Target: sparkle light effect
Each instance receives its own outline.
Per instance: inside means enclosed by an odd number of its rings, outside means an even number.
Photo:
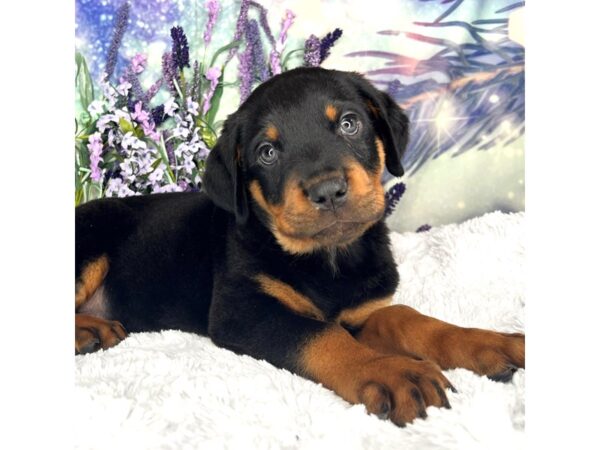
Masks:
[[[448,151],[453,157],[472,150],[488,150],[498,146],[508,146],[524,134],[524,48],[519,42],[509,39],[509,12],[521,7],[523,3],[512,0],[483,0],[476,2],[465,2],[461,0],[421,0],[415,13],[416,19],[411,24],[378,31],[379,35],[388,37],[388,47],[384,50],[356,49],[345,56],[356,58],[372,58],[362,60],[368,68],[364,74],[380,88],[385,90],[407,111],[411,124],[411,139],[403,158],[404,167],[409,175],[417,171],[431,158],[435,158]],[[436,13],[426,14],[422,4],[437,5],[441,10]],[[415,46],[424,50],[426,57],[410,50]],[[449,98],[453,100],[450,111],[443,102]],[[501,123],[506,119],[510,120],[511,128],[507,128]],[[398,36],[405,36],[412,44],[399,40]],[[383,63],[377,67],[372,59],[377,59]]]
[[[434,113],[432,118],[421,118],[411,121],[412,123],[429,122],[433,128],[436,136],[437,148],[437,155],[434,155],[434,158],[442,153],[442,144],[447,138],[456,143],[457,141],[453,134],[456,130],[461,128],[470,118],[470,116],[458,115],[459,105],[448,96],[438,99],[437,112]]]
[[[457,0],[408,0],[384,18],[374,14],[376,27],[368,30],[355,26],[363,16],[360,0],[312,0],[300,2],[289,0],[256,0],[270,10],[269,16],[276,17],[278,8],[288,7],[295,10],[299,17],[289,38],[306,37],[313,33],[320,35],[338,26],[348,34],[339,44],[346,50],[333,56],[331,68],[360,71],[404,107],[411,120],[411,140],[402,162],[409,177],[431,158],[436,158],[445,153],[454,156],[470,151],[486,150],[509,146],[505,156],[515,163],[523,157],[522,141],[510,145],[524,133],[524,50],[521,42],[509,33],[514,9],[507,9],[518,0],[482,0],[475,2],[464,2],[449,15],[437,20]],[[121,73],[128,59],[137,53],[148,54],[148,68],[141,76],[141,84],[146,90],[159,75],[162,53],[170,48],[169,28],[178,25],[183,27],[190,41],[191,59],[202,59],[202,34],[206,21],[205,0],[130,0],[131,10],[129,25],[120,50],[116,73]],[[104,65],[117,10],[125,0],[76,0],[76,49],[86,57],[92,77],[96,81]],[[221,14],[208,54],[230,42],[241,0],[220,0]],[[523,180],[515,181],[515,187],[501,191],[506,198],[506,191],[514,190],[516,201],[520,200]],[[224,104],[237,106],[237,95],[225,90]],[[344,7],[351,9],[356,17],[334,12]],[[465,210],[471,208],[474,202],[467,198]],[[357,60],[355,56],[369,56],[370,60]],[[160,94],[155,98],[160,104],[163,100]],[[446,203],[456,206],[456,200]],[[235,73],[229,81],[235,82]]]
[[[169,30],[176,25],[182,26],[190,40],[190,49],[195,51],[203,48],[202,33],[207,17],[203,0],[130,0],[131,10],[127,29],[120,51],[115,72],[120,74],[130,58],[137,53],[147,53],[148,47],[162,44],[165,48],[170,46]],[[125,0],[76,0],[76,50],[84,55],[89,65],[89,69],[93,79],[97,80],[103,68],[114,24],[115,13]],[[236,13],[239,9],[239,0],[221,0],[222,16],[219,27],[215,29],[215,42],[211,44],[212,51],[228,43]],[[146,75],[153,79],[160,73],[160,65],[150,60]],[[190,54],[191,59],[202,58],[201,54]]]

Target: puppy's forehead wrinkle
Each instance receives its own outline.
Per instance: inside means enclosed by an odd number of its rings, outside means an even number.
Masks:
[[[296,140],[308,144],[309,141],[306,138],[321,130],[327,131],[326,124],[323,122],[324,118],[318,117],[314,114],[306,114],[307,109],[296,108],[285,111],[277,112],[269,117],[275,117],[272,121],[280,132],[280,138],[283,144],[294,144]]]

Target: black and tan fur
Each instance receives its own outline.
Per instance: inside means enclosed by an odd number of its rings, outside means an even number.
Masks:
[[[452,387],[440,370],[460,366],[500,380],[509,379],[516,367],[524,367],[524,337],[474,329],[464,329],[421,315],[405,306],[388,306],[399,282],[383,217],[384,195],[381,180],[385,168],[396,176],[402,175],[401,157],[408,138],[408,119],[396,104],[357,74],[313,68],[291,70],[266,82],[226,121],[223,132],[208,159],[202,193],[180,193],[93,201],[76,209],[76,352],[84,353],[118,344],[130,332],[176,329],[208,335],[217,345],[261,359],[323,384],[351,403],[364,403],[368,410],[401,425],[424,416],[427,405],[450,407],[444,389]]]

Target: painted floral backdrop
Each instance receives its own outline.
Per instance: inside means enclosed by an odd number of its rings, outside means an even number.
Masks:
[[[388,92],[409,114],[411,121],[411,141],[403,162],[408,173],[400,180],[386,177],[389,225],[399,231],[423,231],[432,225],[457,222],[494,210],[513,211],[524,210],[524,54],[522,23],[523,2],[492,0],[399,0],[392,2],[367,2],[360,0],[153,0],[125,2],[121,0],[76,0],[76,204],[102,196],[124,196],[200,189],[205,160],[218,135],[223,120],[261,82],[278,73],[302,65],[358,71],[366,75],[377,87]]]

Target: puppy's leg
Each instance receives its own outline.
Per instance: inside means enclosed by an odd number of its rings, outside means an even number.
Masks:
[[[117,344],[127,336],[125,330],[119,322],[111,321],[91,315],[79,313],[88,309],[99,309],[99,306],[88,308],[88,303],[96,293],[100,294],[95,302],[102,303],[100,289],[109,269],[108,258],[104,255],[90,261],[83,267],[76,283],[75,304],[75,351],[77,355],[111,347]]]
[[[270,296],[252,291],[250,287],[230,282],[229,286],[236,286],[235,292],[226,287],[217,287],[215,291],[220,295],[211,304],[209,334],[215,343],[226,348],[261,359],[322,384],[349,402],[364,404],[369,412],[391,419],[396,424],[402,426],[417,417],[426,417],[425,408],[431,405],[450,408],[444,389],[452,387],[437,365],[429,361],[421,361],[405,356],[384,354],[359,343],[341,326],[298,315]]]
[[[93,352],[101,348],[106,349],[114,346],[126,338],[127,334],[123,326],[118,321],[111,321],[84,314],[75,314],[75,348],[76,354],[81,354]]]
[[[390,354],[408,352],[437,363],[442,369],[466,368],[497,381],[509,381],[516,370],[525,366],[525,336],[519,333],[503,333],[474,328],[462,328],[421,314],[412,308],[402,305],[394,305],[374,311],[365,322],[356,336],[358,341],[378,351]]]

